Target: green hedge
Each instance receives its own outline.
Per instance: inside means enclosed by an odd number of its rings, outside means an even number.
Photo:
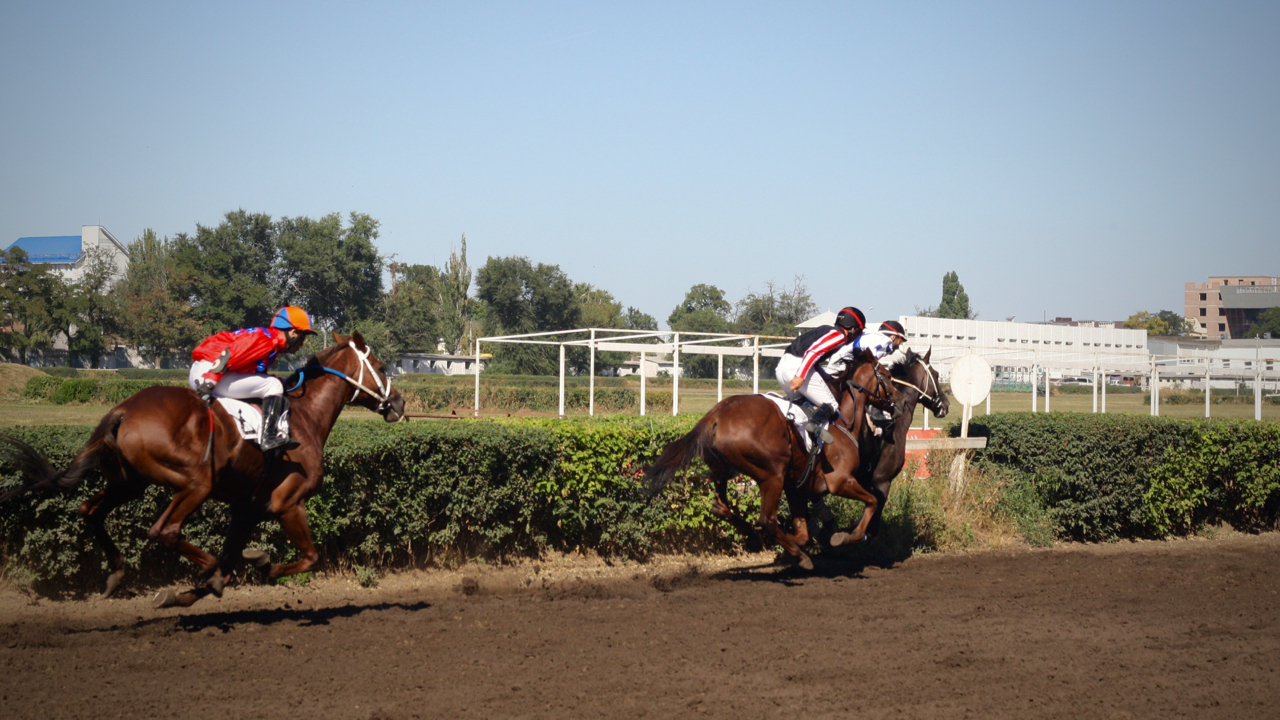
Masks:
[[[307,501],[311,526],[322,555],[331,565],[405,566],[416,563],[533,554],[552,549],[592,549],[612,556],[642,556],[653,549],[729,548],[734,541],[728,526],[709,515],[710,494],[697,465],[652,503],[643,498],[642,472],[665,444],[688,431],[695,419],[619,417],[610,419],[488,422],[339,423],[326,445],[326,477],[318,494]],[[93,476],[73,494],[14,499],[0,518],[0,563],[30,573],[39,587],[90,590],[100,581],[105,565],[76,512],[77,505],[103,482]],[[191,572],[171,551],[146,542],[146,530],[165,508],[170,492],[152,486],[143,499],[121,507],[110,516],[109,527],[128,558],[130,572],[156,581],[172,581],[178,567]],[[6,429],[44,452],[54,466],[65,467],[92,430],[88,427],[43,426]],[[217,553],[228,518],[224,504],[209,501],[186,524],[183,531],[196,545]],[[283,559],[295,552],[276,522],[264,522],[255,543]],[[4,475],[0,487],[13,487],[18,478]]]
[[[107,405],[114,405],[143,389],[156,385],[186,386],[186,381],[167,381],[100,379],[96,378],[61,378],[36,376],[29,379],[21,395],[26,399],[61,404],[74,402]]]
[[[1052,520],[1058,537],[1077,540],[1107,540],[1121,538],[1152,538],[1193,531],[1207,524],[1226,521],[1240,529],[1253,530],[1275,527],[1280,514],[1280,423],[1212,420],[1183,420],[1137,416],[1066,413],[1009,413],[990,415],[970,424],[971,434],[989,437],[987,450],[977,452],[977,463],[1015,478],[1009,492],[1033,495]]]
[[[482,410],[508,410],[556,413],[559,407],[559,388],[482,385],[480,389],[480,406]],[[406,385],[398,385],[409,412],[440,412],[455,408],[470,408],[474,406],[474,386],[456,386],[426,387]],[[595,391],[596,409],[602,412],[638,412],[639,393],[636,389],[597,387]],[[646,392],[646,405],[648,413],[669,413],[672,405],[672,391],[655,390]],[[589,406],[589,390],[584,387],[565,387],[565,410],[586,410]]]

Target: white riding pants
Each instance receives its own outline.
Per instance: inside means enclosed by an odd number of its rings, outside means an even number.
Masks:
[[[825,382],[816,370],[816,363],[798,392],[817,406],[827,405],[838,412],[838,403]],[[796,399],[797,394],[790,389],[790,383],[802,365],[802,358],[790,354],[785,352],[780,359],[775,372],[775,376],[782,388],[784,394],[790,399]]]
[[[266,374],[246,374],[227,372],[214,387],[214,395],[238,399],[257,398],[282,395],[284,391],[282,382],[273,376]],[[194,391],[201,380],[201,376],[212,368],[215,363],[206,361],[195,361],[190,369],[189,384]]]

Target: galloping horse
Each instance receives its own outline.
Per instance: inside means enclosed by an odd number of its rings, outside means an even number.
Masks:
[[[884,509],[892,483],[905,465],[907,432],[912,422],[916,405],[921,403],[938,418],[944,418],[949,410],[949,401],[939,382],[938,372],[929,364],[931,349],[922,356],[908,349],[904,360],[891,368],[891,381],[897,386],[901,404],[892,429],[892,440],[876,438],[869,433],[863,435],[860,450],[865,461],[856,474],[859,483],[877,497],[878,504],[866,532],[871,536],[878,534]],[[829,540],[834,547],[851,541],[849,533],[837,532]]]
[[[323,446],[344,405],[353,404],[369,408],[391,423],[402,418],[404,402],[358,332],[347,338],[334,334],[335,344],[310,358],[289,384],[291,434],[301,445],[277,455],[265,455],[257,446],[242,439],[234,419],[217,403],[206,405],[191,389],[161,386],[143,389],[109,411],[68,468],[59,473],[35,450],[16,438],[0,435],[27,482],[0,498],[0,503],[29,490],[72,490],[95,466],[100,468],[108,484],[78,508],[109,564],[103,597],[110,596],[124,577],[124,558],[104,528],[105,517],[117,506],[141,496],[148,484],[170,485],[175,491],[171,503],[147,533],[151,539],[173,548],[204,570],[204,584],[180,595],[171,590],[162,591],[152,603],[157,607],[190,605],[211,592],[218,597],[243,555],[273,579],[310,570],[319,560],[308,525],[304,500],[317,490],[323,475]],[[231,521],[220,559],[194,546],[180,535],[183,522],[204,500],[211,497],[231,505]],[[296,561],[285,565],[272,564],[264,553],[244,550],[253,528],[268,515],[277,518],[301,555]]]
[[[878,505],[875,495],[860,485],[854,476],[860,464],[859,436],[865,424],[860,402],[855,402],[855,394],[876,393],[872,401],[882,405],[897,394],[878,371],[878,365],[869,353],[839,377],[824,378],[840,401],[841,417],[831,424],[834,441],[825,445],[822,455],[805,487],[796,487],[809,459],[801,431],[784,415],[774,402],[760,395],[733,396],[718,403],[683,438],[669,443],[647,472],[651,496],[669,483],[675,472],[699,456],[709,466],[716,496],[712,512],[750,538],[755,535],[754,529],[731,507],[727,494],[728,481],[742,472],[756,481],[761,491],[761,523],[805,569],[813,569],[812,561],[800,548],[808,541],[807,510],[809,500],[830,493],[864,502],[867,507],[849,542],[861,540]],[[778,523],[778,502],[785,491],[792,509],[794,533],[786,533]]]

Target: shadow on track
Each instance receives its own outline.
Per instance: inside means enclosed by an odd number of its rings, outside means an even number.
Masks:
[[[328,625],[334,618],[350,618],[368,611],[380,612],[391,610],[402,610],[414,612],[431,608],[431,603],[419,602],[410,604],[400,603],[382,603],[367,605],[346,605],[335,607],[308,609],[275,608],[271,609],[219,612],[144,619],[128,625],[113,625],[109,627],[66,631],[70,634],[138,630],[154,627],[161,629],[167,625],[175,632],[197,633],[208,628],[216,628],[224,633],[229,632],[237,626],[251,625],[270,626],[285,622],[295,622],[301,627]]]

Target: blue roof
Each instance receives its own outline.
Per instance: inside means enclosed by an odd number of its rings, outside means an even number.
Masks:
[[[68,236],[23,237],[11,244],[8,249],[20,247],[27,253],[29,261],[33,263],[73,263],[83,256],[81,235]]]

